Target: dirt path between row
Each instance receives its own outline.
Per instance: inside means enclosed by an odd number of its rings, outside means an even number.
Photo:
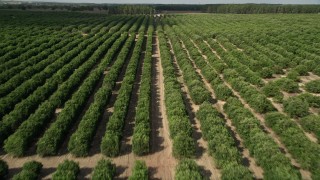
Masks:
[[[170,46],[170,51],[174,61],[173,61],[177,75],[179,84],[180,82],[181,89],[183,93],[183,97],[188,113],[189,118],[192,124],[194,132],[193,133],[193,137],[196,141],[197,142],[196,147],[196,161],[202,170],[203,175],[211,179],[212,179],[216,180],[221,179],[221,173],[214,163],[213,159],[209,154],[208,145],[207,141],[204,140],[202,136],[201,125],[199,121],[195,116],[195,114],[199,109],[199,105],[197,105],[193,102],[188,88],[183,78],[183,73],[180,67],[177,62],[177,58],[175,56],[173,48],[170,40],[168,38],[168,42]]]
[[[301,170],[301,166],[293,157],[288,151],[286,147],[284,146],[280,140],[280,139],[274,131],[266,125],[266,123],[264,119],[264,116],[254,111],[246,102],[237,91],[235,91],[232,87],[224,78],[223,74],[219,74],[220,78],[222,79],[224,83],[233,93],[241,102],[244,106],[246,108],[251,111],[252,114],[260,121],[262,126],[269,136],[274,139],[274,140],[277,144],[283,151],[282,151],[285,155],[287,157],[290,159],[292,165],[296,167],[298,167],[303,179],[311,179],[311,174],[309,171],[302,169]],[[210,49],[211,49],[213,54],[216,54],[210,45],[211,44],[206,43]],[[208,65],[211,65],[208,63],[207,61]]]

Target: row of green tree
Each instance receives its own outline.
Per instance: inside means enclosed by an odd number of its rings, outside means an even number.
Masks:
[[[144,59],[142,70],[141,80],[137,105],[135,119],[135,125],[133,134],[132,145],[133,152],[138,155],[149,153],[150,149],[150,134],[151,130],[150,126],[151,114],[151,98],[152,64],[152,53],[153,45],[152,47],[154,29],[153,24],[153,18],[149,18],[149,22],[147,36],[146,45],[146,53]]]
[[[144,32],[146,27],[147,19],[146,17],[143,22],[144,25],[139,33],[139,37],[137,42],[134,47],[133,52],[131,58],[128,54],[125,58],[125,60],[130,58],[130,60],[125,73],[123,81],[122,81],[116,101],[114,104],[114,110],[107,124],[106,131],[104,135],[100,146],[101,152],[107,156],[112,157],[119,155],[122,136],[129,105],[130,100],[134,82],[135,82],[136,75],[141,53],[144,40]],[[128,48],[128,53],[132,49]],[[132,33],[131,36],[135,36]]]
[[[115,52],[119,49],[122,44],[127,38],[127,36],[122,36],[120,39],[120,33],[115,33],[112,37],[107,40],[106,43],[99,47],[100,52],[104,52],[108,48],[108,52],[102,60],[98,67],[90,73],[90,75],[85,79],[83,84],[78,88],[77,92],[73,94],[71,99],[66,102],[62,111],[58,116],[55,122],[51,124],[50,128],[46,131],[42,138],[38,141],[37,146],[37,153],[41,155],[54,155],[56,154],[60,144],[61,144],[65,137],[64,136],[69,130],[72,126],[74,122],[81,110],[87,102],[87,100],[90,96],[94,88],[101,77],[105,68],[111,61],[113,59],[112,56],[115,56]],[[111,47],[112,43],[114,45]]]
[[[5,104],[11,107],[14,105],[14,109],[9,113],[5,115],[0,123],[0,132],[1,136],[0,141],[1,142],[7,138],[38,106],[42,102],[46,99],[58,88],[57,86],[61,83],[73,73],[74,69],[78,67],[82,63],[93,53],[94,49],[98,47],[109,35],[106,33],[103,37],[101,32],[101,34],[85,40],[72,50],[68,52],[63,56],[58,59],[52,64],[43,70],[36,79],[30,79],[26,81],[21,85],[4,98],[1,100],[7,100]],[[45,81],[46,83],[39,88],[39,81]],[[17,103],[17,99],[23,101]],[[48,75],[45,74],[49,74],[49,78]],[[22,99],[26,97],[26,99]]]
[[[192,136],[192,126],[187,114],[187,111],[183,99],[182,94],[179,83],[177,80],[172,58],[167,42],[167,40],[161,26],[157,26],[158,33],[160,46],[161,56],[161,61],[163,69],[164,80],[165,98],[165,104],[167,108],[167,113],[169,125],[170,135],[173,142],[173,155],[177,158],[192,158],[195,154],[195,141]]]

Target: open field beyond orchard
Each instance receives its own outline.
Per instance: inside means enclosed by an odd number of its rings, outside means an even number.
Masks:
[[[144,179],[143,174],[150,179],[228,179],[320,179],[320,14],[266,14],[262,15],[208,14],[132,15],[110,15],[93,13],[12,11],[0,10],[0,178],[55,179],[102,179],[107,177],[118,179],[127,179],[132,176]]]

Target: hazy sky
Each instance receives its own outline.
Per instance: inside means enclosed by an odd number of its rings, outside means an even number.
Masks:
[[[94,3],[139,3],[158,4],[216,4],[237,3],[259,3],[280,4],[320,4],[320,0],[30,0],[32,1],[36,1],[55,2],[64,2],[81,3],[85,2]],[[30,1],[28,0],[22,0],[25,1]]]

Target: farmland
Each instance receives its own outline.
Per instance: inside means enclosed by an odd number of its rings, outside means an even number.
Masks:
[[[113,15],[72,12],[37,12],[0,10],[0,145],[0,178],[27,179],[58,179],[100,179],[105,178],[128,179],[308,179],[320,179],[320,14],[255,14],[246,15],[224,14],[168,14],[159,16],[147,15]]]

